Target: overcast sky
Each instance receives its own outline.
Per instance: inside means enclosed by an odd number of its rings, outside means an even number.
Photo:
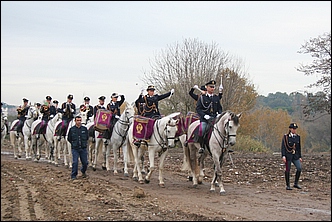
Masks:
[[[98,96],[105,95],[107,104],[110,100],[110,95],[114,92],[125,95],[128,102],[133,102],[137,97],[142,87],[148,87],[141,82],[143,74],[151,69],[149,60],[154,60],[156,54],[176,43],[182,44],[184,39],[196,39],[207,44],[216,43],[221,50],[242,59],[249,77],[259,94],[266,96],[270,93],[281,92],[290,93],[296,91],[303,93],[307,85],[317,81],[319,76],[306,76],[296,70],[300,63],[308,64],[313,61],[310,55],[297,52],[306,41],[331,31],[331,1],[257,1],[245,2],[237,1],[227,2],[223,1],[201,2],[144,1],[140,2],[121,1],[91,2],[82,1],[42,2],[33,2],[1,1],[1,101],[13,105],[20,105],[24,96],[33,103],[44,101],[48,94],[61,103],[66,101],[67,94],[74,94],[74,103],[78,106],[82,103],[84,96],[90,96],[92,105],[98,104]]]

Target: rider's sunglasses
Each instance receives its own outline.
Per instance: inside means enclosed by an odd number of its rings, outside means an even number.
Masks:
[[[215,88],[215,86],[213,85],[209,85],[210,88]]]

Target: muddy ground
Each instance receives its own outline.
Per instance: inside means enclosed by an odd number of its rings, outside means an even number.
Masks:
[[[223,221],[326,221],[331,221],[331,153],[304,154],[302,163],[303,171],[300,180],[301,190],[295,188],[291,191],[285,190],[284,169],[280,155],[266,154],[240,153],[236,151],[226,158],[226,162],[223,166],[223,178],[226,195],[220,195],[218,190],[214,193],[209,192],[212,173],[212,161],[209,156],[206,161],[206,177],[203,183],[194,188],[187,177],[187,172],[181,170],[183,154],[182,148],[171,149],[165,162],[165,189],[158,186],[158,171],[155,171],[149,184],[140,184],[132,179],[132,164],[130,164],[130,177],[124,177],[122,173],[117,175],[102,169],[99,163],[96,172],[89,168],[87,172],[89,178],[81,178],[80,173],[77,181],[70,181],[70,174],[71,170],[63,165],[56,166],[44,160],[44,156],[38,163],[24,158],[15,159],[7,139],[1,147],[1,221],[52,220],[65,221],[77,220],[84,221],[127,221],[131,220],[140,221],[196,221],[200,220]],[[294,182],[295,168],[292,164],[291,175],[291,181]],[[111,163],[114,155],[111,155]],[[156,157],[157,164],[159,159]]]

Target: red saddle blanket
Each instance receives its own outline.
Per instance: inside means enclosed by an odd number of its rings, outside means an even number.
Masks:
[[[103,132],[107,131],[110,127],[111,124],[112,112],[108,110],[106,110],[99,109],[96,114],[95,121],[95,130],[97,130],[99,132]]]
[[[133,137],[137,140],[149,140],[153,132],[153,128],[155,120],[155,119],[150,118],[137,115],[135,115],[134,118],[133,133]]]
[[[186,116],[185,129],[186,133],[187,132],[189,125],[197,120],[201,119],[200,118],[200,116],[198,115],[199,114],[191,111],[189,111]]]

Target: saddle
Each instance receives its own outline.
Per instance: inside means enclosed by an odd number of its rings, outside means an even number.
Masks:
[[[46,134],[46,131],[48,123],[47,121],[46,123],[40,120],[40,121],[36,126],[33,131],[32,135],[39,134]],[[36,121],[38,121],[37,119]]]

